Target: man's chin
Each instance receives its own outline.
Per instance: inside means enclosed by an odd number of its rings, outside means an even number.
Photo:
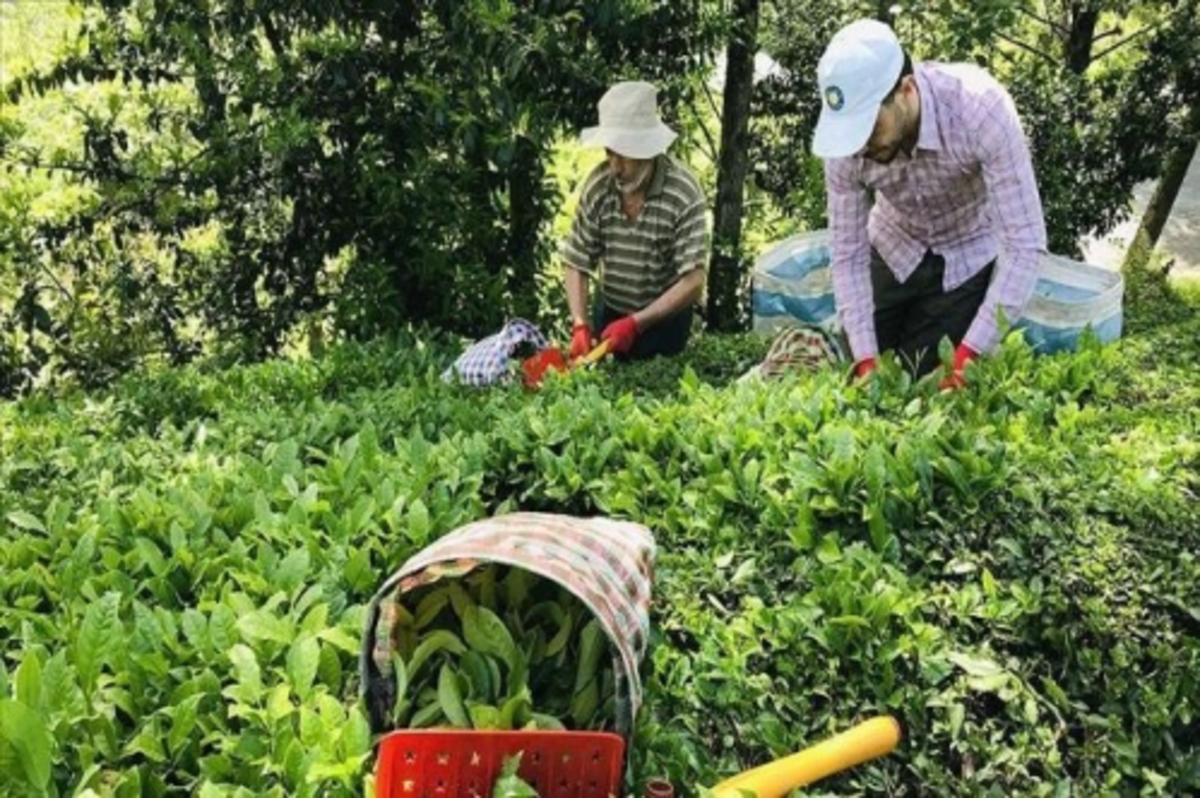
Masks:
[[[637,176],[629,181],[623,181],[614,175],[614,180],[620,193],[626,195],[635,193],[642,189],[649,182],[649,178],[652,170],[652,164],[647,164]]]
[[[874,162],[881,165],[886,165],[891,163],[895,158],[898,153],[898,149],[894,149],[878,154],[867,153],[865,157]]]

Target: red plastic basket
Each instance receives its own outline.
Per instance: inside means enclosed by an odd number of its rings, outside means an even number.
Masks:
[[[376,798],[416,798],[420,796],[452,796],[456,798],[489,798],[505,758],[523,752],[518,774],[535,789],[541,798],[613,798],[620,794],[625,741],[620,735],[606,732],[546,731],[398,730],[385,735],[380,741],[376,771]]]
[[[546,373],[551,370],[563,372],[568,369],[567,363],[561,351],[556,348],[547,348],[522,361],[523,383],[527,388],[536,388],[543,380]]]

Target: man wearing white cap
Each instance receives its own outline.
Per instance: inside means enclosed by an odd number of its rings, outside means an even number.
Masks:
[[[979,67],[965,64],[911,63],[890,27],[875,20],[859,20],[835,33],[817,67],[822,106],[812,151],[824,159],[835,297],[860,377],[874,370],[879,353],[894,350],[920,377],[938,368],[938,343],[946,336],[955,347],[954,360],[941,384],[948,389],[963,385],[963,367],[972,359],[995,348],[1001,336],[1001,319],[1016,322],[1034,291],[1040,255],[1047,249],[1045,226],[1029,150],[1010,94]]]
[[[600,340],[607,340],[613,353],[634,358],[676,354],[686,346],[692,322],[692,309],[703,290],[707,252],[706,199],[698,180],[680,162],[664,153],[677,135],[658,118],[656,87],[641,81],[617,83],[598,101],[599,125],[582,130],[581,143],[605,147],[607,157],[585,179],[570,232],[560,250],[565,266],[565,287],[573,323],[570,357],[584,355]],[[589,306],[590,281],[599,280],[599,294],[594,309]]]

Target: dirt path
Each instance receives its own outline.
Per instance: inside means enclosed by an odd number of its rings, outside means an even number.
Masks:
[[[1174,258],[1175,262],[1171,270],[1171,276],[1179,279],[1200,280],[1200,153],[1196,153],[1158,245],[1158,250]],[[1130,219],[1120,225],[1102,240],[1090,240],[1084,244],[1085,259],[1098,265],[1119,267],[1129,241],[1135,234],[1143,212],[1154,188],[1154,183],[1144,183],[1135,188],[1133,213]]]

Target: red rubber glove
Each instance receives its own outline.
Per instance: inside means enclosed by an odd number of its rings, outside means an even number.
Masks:
[[[571,360],[584,356],[592,349],[592,334],[590,326],[584,323],[574,325],[572,331],[572,335],[569,356]]]
[[[610,350],[616,354],[626,353],[632,348],[639,332],[636,320],[630,315],[621,318],[607,325],[600,335],[601,339],[610,341]]]
[[[854,368],[855,376],[860,379],[866,377],[877,369],[877,361],[875,357],[868,357],[858,362]]]
[[[956,348],[951,372],[939,384],[939,390],[955,390],[965,386],[966,382],[963,372],[968,363],[978,357],[978,353],[963,342]]]

